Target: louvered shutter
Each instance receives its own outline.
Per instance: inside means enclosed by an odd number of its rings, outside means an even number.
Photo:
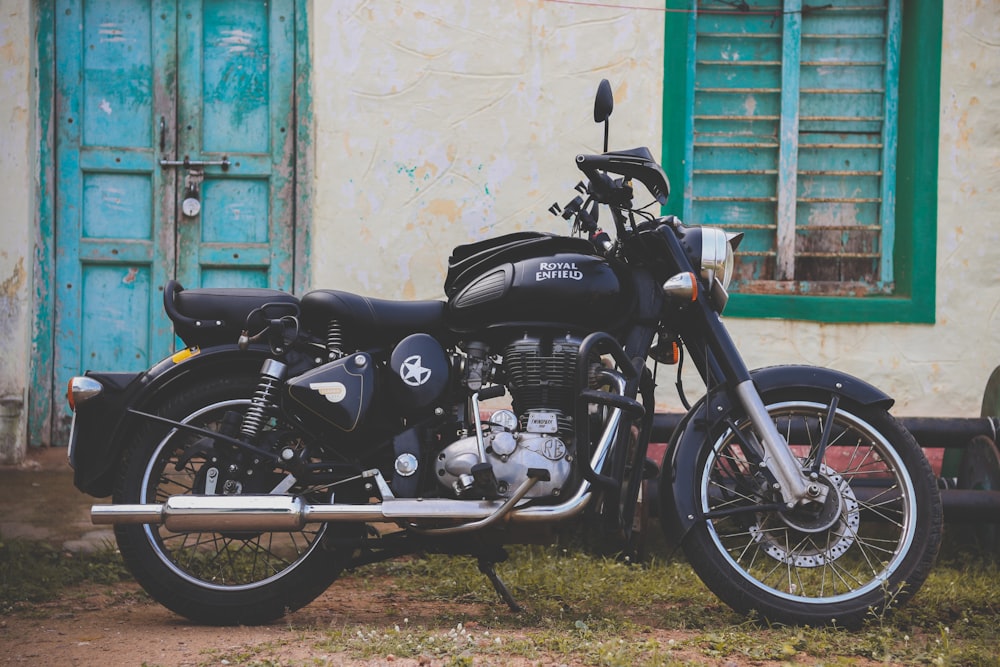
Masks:
[[[803,5],[800,0],[751,2],[740,12],[740,2],[698,1],[694,45],[693,110],[686,163],[685,219],[745,233],[736,279],[739,292],[858,295],[891,292],[893,285],[892,256],[901,10],[899,0],[825,0],[822,5]]]

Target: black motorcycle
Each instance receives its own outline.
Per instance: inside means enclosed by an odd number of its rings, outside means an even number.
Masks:
[[[518,607],[493,567],[507,557],[503,545],[547,541],[567,522],[584,523],[622,554],[634,552],[641,491],[655,475],[660,521],[706,584],[731,607],[782,623],[858,625],[866,615],[914,595],[932,566],[941,539],[942,509],[932,470],[913,437],[888,412],[893,399],[864,381],[832,370],[797,365],[748,370],[721,320],[739,235],[653,215],[632,205],[637,181],[662,205],[669,194],[668,179],[647,148],[607,152],[607,124],[614,101],[605,80],[595,100],[594,121],[605,123],[604,154],[577,156],[582,196],[551,210],[574,224],[572,237],[525,231],[455,248],[450,258],[443,301],[390,302],[335,290],[315,290],[300,297],[265,289],[184,289],[174,281],[165,286],[164,303],[178,336],[189,346],[142,373],[89,372],[70,381],[69,398],[74,414],[69,453],[79,490],[114,502],[92,507],[93,522],[113,525],[124,562],[152,598],[185,617],[209,624],[261,623],[308,604],[348,568],[417,551],[473,556],[507,604]],[[646,458],[654,416],[655,365],[683,362],[683,349],[706,383],[706,392],[676,428],[660,469]],[[508,408],[483,411],[480,402],[509,394]],[[598,226],[601,209],[611,212],[613,236]]]

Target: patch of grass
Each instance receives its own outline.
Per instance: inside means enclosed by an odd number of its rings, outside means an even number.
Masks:
[[[222,665],[238,665],[242,667],[274,667],[285,664],[281,661],[273,659],[272,653],[289,644],[289,639],[281,639],[224,651],[216,650],[203,651],[204,654],[210,656],[210,662],[203,664]]]
[[[325,646],[367,659],[393,654],[398,657],[491,656],[505,654],[535,660],[555,655],[587,664],[612,665],[671,664],[678,649],[711,661],[803,661],[826,665],[851,664],[859,659],[906,664],[1000,666],[1000,569],[992,556],[943,558],[915,598],[903,606],[875,614],[861,630],[772,626],[733,613],[708,591],[681,557],[633,565],[575,550],[535,547],[512,547],[510,560],[496,569],[526,610],[519,614],[507,613],[472,559],[436,555],[392,561],[361,571],[387,577],[393,589],[415,599],[482,604],[485,610],[478,614],[446,605],[438,626],[413,628],[402,624],[353,628],[329,635]],[[684,638],[668,646],[653,637],[658,630],[682,630]],[[502,652],[484,639],[501,639]]]
[[[118,553],[111,548],[92,554],[73,554],[59,550],[44,542],[14,539],[0,541],[0,614],[10,613],[22,604],[47,601],[58,597],[66,587],[86,581],[103,584],[113,584],[131,578]]]

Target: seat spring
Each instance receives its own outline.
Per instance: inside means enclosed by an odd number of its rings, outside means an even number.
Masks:
[[[331,319],[328,324],[326,344],[327,349],[331,354],[332,359],[343,357],[343,334],[340,322],[336,319]]]

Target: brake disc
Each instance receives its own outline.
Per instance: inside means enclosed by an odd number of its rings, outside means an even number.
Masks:
[[[815,513],[798,510],[786,514],[774,513],[761,513],[757,515],[757,521],[749,527],[749,532],[767,555],[777,561],[797,567],[810,568],[821,567],[836,560],[849,550],[854,543],[860,521],[860,505],[849,483],[837,472],[824,465],[820,469],[818,481],[829,488],[827,499],[820,511]]]

